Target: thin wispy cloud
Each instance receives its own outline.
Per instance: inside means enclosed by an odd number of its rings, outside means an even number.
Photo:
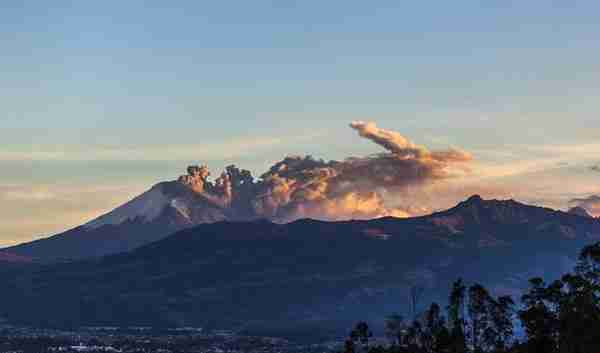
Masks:
[[[278,146],[305,141],[320,136],[319,133],[312,132],[287,136],[270,136],[251,138],[238,138],[225,141],[198,143],[132,145],[120,145],[116,146],[106,145],[43,145],[9,146],[0,151],[0,161],[132,161],[195,160],[200,158],[204,160],[215,160],[237,158],[246,156]]]
[[[475,174],[481,177],[488,178],[493,178],[512,177],[534,173],[538,173],[551,170],[562,169],[569,167],[579,167],[583,170],[599,157],[600,153],[600,144],[596,143],[575,143],[571,144],[545,145],[516,145],[505,148],[497,149],[485,149],[472,151],[478,160]],[[590,169],[594,171],[600,171],[600,166],[592,166]]]
[[[119,184],[54,184],[40,185],[20,184],[0,185],[0,212],[3,216],[3,220],[0,224],[0,246],[7,246],[26,241],[55,234],[86,222],[108,211],[129,200],[150,186],[123,182]]]
[[[0,200],[11,202],[14,201],[37,201],[50,200],[54,199],[56,195],[47,189],[41,186],[35,186],[35,187],[19,185],[14,185],[10,186],[0,186]]]

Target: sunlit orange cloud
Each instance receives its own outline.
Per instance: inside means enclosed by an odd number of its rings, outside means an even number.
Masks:
[[[382,149],[380,153],[364,156],[347,156],[342,160],[325,161],[307,156],[289,156],[273,164],[257,181],[253,181],[248,171],[229,166],[213,183],[207,178],[210,174],[206,166],[191,166],[186,174],[177,179],[215,206],[226,209],[233,220],[242,220],[249,217],[265,218],[279,222],[288,222],[299,218],[336,219],[363,219],[387,216],[410,216],[419,205],[406,205],[402,208],[386,205],[385,194],[401,196],[407,188],[421,188],[439,181],[460,177],[468,172],[468,166],[473,157],[467,152],[454,148],[431,150],[424,146],[416,144],[397,132],[381,128],[372,122],[355,121],[349,125],[359,136],[376,144]]]

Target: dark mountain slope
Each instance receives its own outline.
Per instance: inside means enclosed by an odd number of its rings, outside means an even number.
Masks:
[[[424,301],[433,299],[444,300],[451,281],[458,277],[481,282],[502,293],[510,293],[527,284],[527,279],[533,275],[554,276],[568,269],[581,246],[600,238],[600,222],[594,219],[508,201],[485,201],[478,197],[473,197],[452,209],[429,216],[409,219],[384,218],[370,221],[328,222],[304,220],[282,225],[263,221],[207,224],[188,229],[130,252],[100,259],[30,268],[5,280],[6,287],[3,313],[10,321],[51,325],[158,325],[173,326],[192,325],[267,331],[271,333],[291,327],[347,328],[355,319],[378,319],[392,311],[408,312],[407,294],[411,285],[426,288]]]
[[[148,191],[114,210],[83,225],[56,235],[0,250],[0,256],[5,253],[26,257],[43,262],[50,262],[97,257],[127,251],[162,238],[177,231],[194,225],[225,220],[230,216],[177,181],[158,183]]]

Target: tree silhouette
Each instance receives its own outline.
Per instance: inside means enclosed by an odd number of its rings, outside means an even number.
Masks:
[[[481,284],[475,284],[469,287],[468,293],[469,297],[468,309],[471,325],[471,344],[475,352],[481,351],[481,345],[483,338],[483,333],[488,329],[489,323],[489,312],[488,310],[491,298],[487,290]]]
[[[385,318],[384,326],[385,334],[388,339],[394,344],[401,344],[403,341],[403,333],[406,329],[403,317],[399,314],[393,314]]]
[[[418,313],[418,305],[423,295],[425,289],[421,286],[417,284],[413,284],[410,288],[409,292],[411,308],[412,312],[413,320],[416,320]]]
[[[362,348],[366,348],[368,351],[369,344],[369,340],[373,335],[367,323],[363,321],[356,323],[355,328],[351,331],[350,336],[351,340],[356,344],[357,342]]]
[[[591,353],[600,352],[600,242],[586,247],[581,251],[574,271],[548,284],[541,278],[529,279],[529,288],[521,298],[521,309],[517,311],[515,302],[508,296],[492,297],[486,288],[476,283],[467,288],[460,278],[452,284],[447,307],[448,321],[443,316],[438,304],[432,303],[425,312],[417,317],[416,308],[422,292],[417,286],[411,287],[411,306],[415,319],[411,325],[405,328],[401,316],[397,314],[387,317],[385,323],[386,334],[392,343],[390,347],[373,347],[369,353],[460,353],[473,352],[508,353]],[[351,333],[351,339],[346,343],[345,352],[354,353],[357,344],[369,351],[369,339],[372,335],[366,322],[359,322]],[[525,332],[525,340],[521,343],[514,339],[514,325],[515,312]],[[464,315],[465,307],[469,317]]]

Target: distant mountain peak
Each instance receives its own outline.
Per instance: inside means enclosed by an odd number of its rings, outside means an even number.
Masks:
[[[585,209],[579,206],[577,206],[568,210],[567,213],[584,217],[593,218],[593,216]]]
[[[160,184],[157,184],[147,191],[108,213],[101,216],[83,225],[89,228],[98,228],[105,225],[117,225],[127,221],[138,219],[149,222],[159,217],[164,209],[171,201],[162,192]]]
[[[476,225],[486,224],[490,225],[497,224],[514,224],[526,222],[536,219],[540,219],[552,216],[557,211],[547,208],[529,205],[510,199],[505,200],[491,199],[487,200],[478,195],[474,195],[452,208],[432,215],[439,222],[447,222],[451,218],[453,223],[457,229],[461,228],[457,225],[467,224]]]
[[[487,200],[483,199],[480,195],[474,194],[476,195],[471,196],[465,200],[458,203],[455,207],[451,208],[444,212],[455,213],[473,212],[480,209],[493,207],[503,203],[508,202],[503,200]]]
[[[465,200],[459,203],[456,207],[449,209],[450,210],[468,208],[497,208],[501,207],[506,208],[516,207],[535,208],[547,209],[547,208],[530,205],[517,201],[513,199],[483,199],[480,195],[476,194],[471,196]]]
[[[478,194],[474,194],[464,201],[464,203],[469,204],[478,204],[484,201],[482,197]]]

